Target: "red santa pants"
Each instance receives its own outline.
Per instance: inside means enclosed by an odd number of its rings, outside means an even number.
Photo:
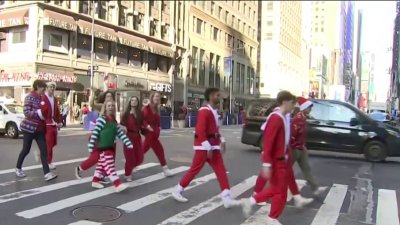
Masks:
[[[190,168],[187,172],[182,178],[180,182],[180,186],[184,188],[187,187],[194,178],[201,170],[207,161],[214,171],[219,182],[220,187],[222,192],[227,189],[230,189],[230,187],[226,171],[221,152],[218,150],[213,150],[213,155],[210,160],[207,155],[207,151],[203,150],[196,150],[193,159],[192,164]]]
[[[57,136],[58,130],[57,132],[57,127],[53,125],[47,125],[46,128],[46,136],[47,154],[47,158],[48,164],[51,164],[53,159],[53,149],[55,145],[56,147],[57,141]]]
[[[115,149],[110,149],[102,151],[101,150],[99,161],[98,159],[97,165],[93,179],[93,182],[100,182],[100,181],[103,176],[103,174],[109,177],[112,182],[113,182],[115,186],[119,186],[121,183],[121,181],[117,175],[115,169],[115,161],[114,157],[115,153]]]
[[[288,177],[289,173],[288,169],[287,162],[283,161],[279,161],[272,167],[272,173],[270,181],[270,186],[266,189],[265,189],[258,193],[253,196],[257,203],[264,202],[270,199],[272,200],[271,205],[271,209],[269,217],[275,219],[279,217],[282,213],[285,207],[286,203],[288,184]]]
[[[80,169],[82,170],[86,170],[94,166],[95,166],[98,161],[100,157],[100,152],[97,147],[97,141],[94,146],[93,150],[90,154],[88,158],[80,164]],[[116,151],[114,151],[114,159],[116,156]],[[89,141],[90,139],[90,134],[89,136]],[[114,147],[116,150],[116,145]]]
[[[144,153],[142,149],[142,143],[140,134],[136,133],[137,134],[128,133],[128,137],[133,144],[134,148],[132,149],[128,149],[125,145],[124,148],[124,153],[126,161],[125,166],[125,176],[129,176],[132,174],[132,170],[143,162],[144,158]]]
[[[165,166],[167,164],[166,161],[164,151],[164,149],[159,139],[159,133],[154,132],[150,132],[146,134],[145,137],[143,144],[143,150],[144,154],[147,153],[150,148],[152,148],[158,159],[161,166]]]

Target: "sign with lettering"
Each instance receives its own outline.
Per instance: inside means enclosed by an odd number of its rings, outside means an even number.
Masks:
[[[138,81],[130,81],[126,80],[125,83],[125,87],[139,89],[143,89],[146,87],[143,84]]]
[[[100,38],[108,41],[117,42],[117,36],[115,34],[107,33],[98,29],[98,26],[95,26],[94,35],[96,38]],[[83,27],[79,27],[80,34],[81,33],[87,35],[91,35],[91,27],[87,27],[81,26]]]
[[[167,93],[171,93],[172,91],[172,85],[168,83],[162,83],[150,82],[149,85],[150,88],[148,89],[155,91]]]
[[[32,77],[32,73],[26,72],[19,72],[9,73],[3,72],[1,73],[0,74],[0,82],[10,82],[8,83],[17,82],[28,82],[30,81]]]
[[[159,55],[160,55],[168,57],[173,57],[174,55],[175,54],[171,51],[169,51],[159,48],[155,47],[151,47],[151,49],[150,49],[152,53]]]
[[[120,44],[136,48],[144,50],[148,50],[148,46],[145,45],[141,43],[121,37],[119,37],[119,42]]]
[[[77,25],[64,21],[54,18],[47,18],[47,24],[51,26],[59,28],[68,30],[75,31],[77,30]]]
[[[147,90],[148,85],[146,79],[142,79],[128,76],[119,75],[118,78],[117,82],[119,87],[122,88],[128,89],[143,90]]]
[[[9,27],[11,27],[25,25],[29,24],[29,22],[28,17],[19,17],[15,18],[12,18],[0,19],[0,28]]]
[[[42,72],[38,72],[37,75],[37,79],[42,80],[58,82],[74,83],[77,81],[77,77],[74,75],[61,74],[57,74]]]
[[[36,79],[48,81],[60,82],[69,83],[74,83],[77,81],[77,77],[75,75],[63,74],[57,74],[42,72],[35,73],[27,72],[13,72],[9,73],[7,72],[3,72],[1,73],[0,74],[0,80],[1,86],[10,85],[30,85],[30,82]]]

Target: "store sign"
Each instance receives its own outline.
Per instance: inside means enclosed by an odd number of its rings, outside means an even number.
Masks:
[[[55,27],[68,30],[75,31],[77,30],[77,26],[76,24],[72,24],[68,22],[57,19],[52,18],[48,18],[48,24],[54,27]]]
[[[160,92],[171,93],[172,91],[172,85],[167,83],[161,83],[151,82],[149,83],[150,89],[151,90]]]
[[[108,41],[117,42],[117,37],[115,35],[111,34],[101,31],[96,31],[96,29],[95,28],[94,35],[96,38],[100,38]],[[91,35],[91,28],[89,27],[81,27],[80,29],[81,33],[87,35]]]
[[[19,17],[15,18],[11,18],[1,19],[0,22],[0,28],[7,27],[11,27],[24,25],[28,24],[28,17]]]
[[[125,87],[130,88],[140,89],[144,89],[145,87],[141,82],[137,81],[130,81],[126,80],[125,83]]]
[[[77,77],[75,75],[59,74],[50,73],[42,72],[38,72],[37,77],[37,79],[42,80],[58,82],[74,83],[77,81]]]
[[[141,43],[121,37],[119,37],[120,44],[136,48],[146,50],[148,50],[148,46],[145,45]]]
[[[32,73],[26,72],[21,72],[7,73],[4,72],[0,73],[0,81],[1,83],[22,82],[28,82],[30,81],[32,77]]]

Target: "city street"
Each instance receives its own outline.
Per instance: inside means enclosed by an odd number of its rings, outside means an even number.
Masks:
[[[36,163],[32,153],[27,157],[24,166],[27,178],[17,179],[14,173],[15,164],[22,145],[22,139],[0,138],[1,161],[0,166],[0,225],[68,225],[130,224],[139,225],[173,224],[210,225],[258,225],[264,224],[269,205],[255,208],[251,217],[246,220],[243,216],[240,208],[225,209],[218,197],[220,192],[218,184],[209,166],[204,169],[184,194],[189,199],[189,203],[179,203],[172,199],[169,193],[189,167],[192,155],[193,129],[181,129],[163,130],[161,140],[164,145],[170,168],[175,175],[171,178],[165,178],[152,151],[146,155],[145,162],[134,175],[133,182],[129,182],[130,188],[121,193],[115,194],[112,187],[100,190],[93,189],[90,184],[93,169],[84,173],[84,178],[80,180],[75,179],[74,168],[88,156],[87,145],[88,133],[80,128],[68,128],[60,132],[58,145],[55,150],[56,172],[59,176],[56,180],[46,183],[43,178],[41,166]],[[400,160],[396,158],[389,159],[386,163],[368,163],[360,156],[313,152],[310,162],[314,174],[321,185],[329,187],[327,192],[316,198],[314,202],[303,209],[294,208],[293,201],[289,202],[281,219],[283,225],[357,225],[366,224],[389,225],[399,225],[398,212],[398,203],[400,183],[398,172],[400,168]],[[222,127],[222,132],[228,144],[228,149],[225,155],[225,161],[234,197],[250,197],[260,166],[260,152],[257,148],[240,144],[241,127],[237,126]],[[311,197],[310,187],[305,186],[299,169],[296,165],[295,173],[304,196]],[[118,143],[117,158],[117,169],[121,175],[124,164],[121,143]],[[92,217],[106,220],[121,212],[120,218],[106,223],[98,222],[87,222],[82,219]],[[73,210],[86,206],[92,206],[84,209]],[[32,148],[38,148],[35,143]]]

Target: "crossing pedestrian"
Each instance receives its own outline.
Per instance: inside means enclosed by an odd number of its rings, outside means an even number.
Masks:
[[[290,143],[292,151],[292,164],[297,162],[302,172],[307,183],[311,188],[312,191],[315,196],[319,195],[328,189],[326,187],[320,187],[315,180],[311,173],[311,169],[309,163],[308,155],[308,151],[305,145],[306,137],[306,130],[307,122],[306,120],[312,109],[313,103],[310,101],[302,97],[298,97],[297,100],[299,107],[299,111],[294,117],[291,124],[291,138]],[[291,187],[291,185],[288,186]]]
[[[127,188],[127,186],[123,184],[117,175],[115,169],[115,141],[116,137],[122,140],[124,144],[133,152],[133,146],[128,137],[125,135],[123,130],[119,127],[115,117],[115,101],[106,101],[103,105],[100,113],[100,117],[96,121],[96,125],[94,130],[92,133],[88,146],[90,152],[92,152],[96,142],[97,142],[97,149],[101,152],[100,155],[92,182],[92,188],[104,188],[104,185],[100,183],[101,179],[104,174],[113,182],[116,192],[120,192]]]
[[[142,123],[141,106],[139,98],[133,95],[129,100],[121,119],[121,124],[127,128],[127,135],[129,139],[134,145],[134,151],[124,146],[124,153],[126,161],[125,164],[125,177],[126,181],[132,181],[132,173],[133,169],[140,165],[143,161],[144,155],[142,148],[142,142],[140,132],[140,130]]]
[[[56,88],[56,82],[47,82],[47,91],[43,96],[43,100],[45,104],[44,107],[46,108],[45,112],[46,112],[43,116],[45,117],[46,127],[46,132],[47,154],[47,160],[50,169],[55,169],[55,165],[53,163],[53,148],[57,145],[57,141],[58,129],[62,127],[62,119],[60,114],[60,110],[58,104],[58,99],[54,96],[54,92]]]
[[[67,122],[65,121],[67,121],[67,117],[69,112],[69,107],[67,103],[64,103],[62,111],[62,119],[63,127],[66,127]]]
[[[290,138],[290,122],[286,115],[290,113],[293,109],[297,98],[287,91],[278,92],[277,101],[279,105],[279,109],[271,113],[267,121],[264,132],[264,137],[262,160],[262,166],[260,176],[270,181],[270,186],[267,188],[247,199],[242,199],[243,213],[247,218],[250,214],[251,210],[254,205],[258,203],[267,201],[268,199],[272,200],[270,213],[267,219],[267,225],[283,225],[277,220],[284,210],[286,202],[289,176],[291,166],[291,162],[289,162],[289,154],[288,154]]]
[[[51,172],[48,165],[47,158],[46,133],[45,135],[46,126],[44,114],[46,113],[44,108],[45,103],[42,99],[46,86],[44,82],[40,80],[35,80],[33,83],[33,91],[31,92],[25,97],[23,109],[25,117],[21,123],[20,127],[23,133],[23,146],[21,151],[19,155],[15,171],[18,177],[24,177],[26,176],[22,168],[23,161],[30,152],[33,140],[35,140],[39,148],[41,161],[44,174],[44,178],[47,182],[54,179],[58,176]]]
[[[167,165],[165,157],[164,149],[159,139],[161,130],[160,117],[160,94],[156,92],[152,92],[150,95],[150,103],[142,108],[143,121],[142,125],[145,138],[143,144],[143,152],[145,153],[151,148],[152,148],[158,159],[163,170],[165,176],[168,177],[173,176]]]
[[[195,130],[194,148],[195,152],[191,166],[188,172],[184,175],[174,191],[172,192],[172,196],[179,202],[186,202],[189,200],[181,195],[183,191],[200,171],[206,162],[211,166],[215,173],[222,191],[221,196],[225,208],[231,208],[232,206],[239,205],[239,201],[232,199],[229,182],[221,151],[225,152],[225,140],[221,136],[219,128],[221,124],[219,120],[220,116],[217,109],[220,99],[220,90],[217,88],[208,88],[205,92],[204,96],[208,103],[199,109],[197,122]]]

